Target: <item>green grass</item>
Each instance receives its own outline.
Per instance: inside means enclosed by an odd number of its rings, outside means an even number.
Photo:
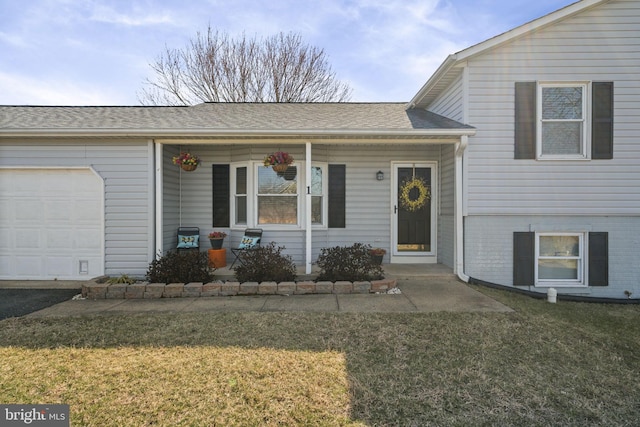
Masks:
[[[514,313],[350,314],[338,313],[210,313],[156,314],[34,319],[8,319],[0,322],[0,403],[69,403],[72,425],[119,426],[161,425],[165,426],[252,425],[454,425],[601,426],[634,425],[640,417],[640,306],[559,302],[555,305],[502,291],[477,288],[515,309]]]

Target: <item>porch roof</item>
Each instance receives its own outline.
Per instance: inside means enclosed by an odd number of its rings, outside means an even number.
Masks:
[[[256,136],[272,137],[277,136],[345,136],[354,137],[391,136],[401,138],[455,137],[474,134],[474,128],[420,108],[406,109],[406,103],[206,103],[188,107],[98,106],[0,106],[0,136],[60,135],[97,136],[140,136],[150,138],[202,138]]]

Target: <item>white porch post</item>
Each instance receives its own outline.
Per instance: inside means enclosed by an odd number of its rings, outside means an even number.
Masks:
[[[154,142],[155,148],[155,251],[154,260],[163,250],[163,170],[163,145],[156,142]]]
[[[305,214],[306,244],[305,267],[305,274],[310,274],[312,269],[312,206],[311,183],[312,180],[311,169],[312,156],[311,143],[306,141],[305,146],[306,151],[305,156],[306,161],[305,166],[305,174],[306,178],[305,187]]]

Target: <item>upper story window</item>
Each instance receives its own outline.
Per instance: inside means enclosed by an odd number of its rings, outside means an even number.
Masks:
[[[587,105],[588,93],[586,84],[540,84],[538,91],[539,98],[537,115],[539,119],[538,124],[537,158],[549,157],[566,158],[587,158],[589,138],[588,133],[588,110]]]
[[[614,145],[614,82],[582,82],[542,83],[531,81],[527,82],[515,82],[514,159],[561,160],[592,160],[613,159]]]

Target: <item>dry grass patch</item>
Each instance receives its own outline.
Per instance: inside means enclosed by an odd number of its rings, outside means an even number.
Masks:
[[[194,425],[349,425],[349,395],[344,355],[337,352],[314,352],[261,349],[194,347],[133,347],[98,349],[76,348],[32,349],[0,347],[0,394],[2,402],[39,403],[63,402],[70,405],[72,424],[89,426]]]

